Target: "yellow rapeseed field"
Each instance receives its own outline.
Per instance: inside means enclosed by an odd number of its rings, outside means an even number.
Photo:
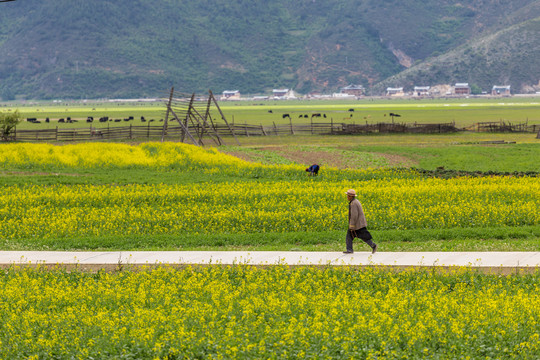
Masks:
[[[52,166],[69,169],[142,167],[162,171],[196,171],[237,173],[244,171],[251,173],[270,171],[277,174],[276,179],[260,182],[248,177],[235,181],[172,184],[82,185],[19,185],[4,189],[0,202],[0,239],[35,238],[58,238],[84,235],[179,234],[212,232],[216,229],[223,233],[283,232],[333,230],[342,229],[348,211],[343,194],[349,188],[357,188],[371,229],[407,229],[536,225],[540,223],[540,182],[535,177],[460,177],[451,179],[423,178],[404,171],[381,170],[349,171],[327,170],[326,178],[287,178],[287,173],[304,171],[296,166],[267,166],[249,163],[217,151],[179,143],[150,143],[137,146],[118,144],[84,144],[61,146],[42,144],[3,144],[0,160],[4,167],[13,166],[42,169]]]
[[[265,269],[241,265],[175,269],[165,267],[143,271],[94,274],[45,270],[15,269],[0,272],[0,358],[5,359],[260,359],[304,359],[537,359],[540,352],[540,274],[501,277],[478,274],[472,270],[455,269],[444,275],[421,269],[396,272],[375,268],[358,271],[352,268],[290,268],[279,265]]]
[[[342,229],[348,210],[342,194],[350,187],[361,189],[360,199],[364,205],[371,229],[403,229],[534,225],[540,222],[539,204],[540,182],[534,178],[495,178],[413,179],[370,180],[352,184],[348,181],[333,182],[277,181],[262,184],[254,182],[176,185],[145,185],[135,184],[124,186],[102,185],[62,185],[13,187],[0,198],[1,238],[55,237],[84,235],[205,233],[217,230],[228,233],[311,231]]]
[[[285,267],[281,265],[265,268],[217,265],[176,269],[168,267],[98,274],[12,267],[0,272],[0,359],[290,359],[539,359],[540,350],[540,274],[501,276],[482,275],[470,269],[452,269],[445,274],[415,269],[397,272],[382,268]],[[538,178],[501,176],[483,177],[427,178],[406,170],[327,170],[317,178],[307,177],[300,165],[270,166],[249,163],[215,150],[175,143],[130,145],[97,143],[60,146],[44,144],[1,144],[0,169],[11,173],[68,172],[77,175],[121,171],[147,171],[159,174],[183,174],[183,180],[176,183],[147,184],[127,181],[116,183],[61,183],[3,185],[0,200],[0,241],[50,239],[52,243],[63,238],[168,234],[177,236],[216,233],[243,234],[343,230],[348,211],[344,193],[349,188],[357,188],[371,229],[411,229],[539,225],[540,185]],[[203,173],[207,181],[185,179]]]

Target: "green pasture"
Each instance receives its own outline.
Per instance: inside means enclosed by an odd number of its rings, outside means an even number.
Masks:
[[[336,167],[336,156],[340,157],[339,167],[347,168],[412,167],[429,170],[435,170],[442,167],[446,170],[510,172],[540,172],[540,141],[534,134],[484,133],[467,133],[429,135],[421,134],[383,134],[356,136],[276,136],[240,138],[242,146],[229,145],[221,147],[222,151],[267,164],[300,164],[308,166],[310,162],[319,164],[323,167]],[[227,144],[233,144],[232,139],[228,139]]]
[[[228,121],[232,123],[262,125],[297,123],[328,122],[355,124],[387,122],[412,123],[454,123],[459,127],[466,127],[479,122],[496,122],[540,124],[540,98],[531,98],[511,97],[513,98],[429,99],[415,100],[407,99],[316,100],[266,101],[248,101],[220,102],[220,106]],[[93,127],[126,126],[125,121],[102,123],[97,122],[98,117],[107,116],[111,119],[122,119],[133,116],[135,120],[131,123],[136,125],[147,124],[140,121],[142,115],[148,120],[154,119],[156,124],[165,117],[165,103],[135,103],[83,102],[54,104],[45,102],[38,103],[8,103],[0,104],[0,111],[11,111],[18,109],[24,118],[38,118],[42,124],[21,123],[20,129],[39,129],[54,128],[58,125],[66,128],[83,127],[88,126],[85,119],[89,116],[94,117]],[[71,124],[58,124],[57,119],[69,117],[79,122]],[[212,117],[220,122],[220,114],[213,108]],[[391,117],[390,113],[399,114],[401,117]],[[312,117],[313,114],[321,114],[321,117]],[[43,122],[48,116],[50,123]],[[283,117],[286,113],[290,117]]]

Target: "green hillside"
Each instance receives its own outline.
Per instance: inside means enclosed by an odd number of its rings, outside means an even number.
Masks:
[[[393,86],[397,84],[411,89],[414,85],[427,84],[453,84],[457,82],[469,82],[473,88],[489,91],[493,85],[506,85],[511,84],[521,92],[531,92],[540,89],[540,42],[538,41],[540,33],[540,17],[536,18],[469,42],[455,49],[437,57],[431,58],[380,83],[375,87],[374,91],[382,91],[387,86]]]
[[[514,89],[533,89],[540,76],[530,57],[538,55],[533,48],[538,37],[536,21],[526,22],[540,16],[539,0],[515,0],[511,2],[492,0],[472,0],[466,3],[454,0],[344,0],[250,1],[246,0],[191,2],[176,0],[145,1],[141,0],[19,0],[0,4],[0,96],[5,100],[20,98],[77,98],[148,97],[163,96],[171,85],[184,92],[237,89],[244,94],[268,93],[272,88],[292,88],[301,93],[312,91],[332,92],[349,83],[361,84],[376,93],[385,79],[438,57],[442,59],[470,40],[493,39],[488,51],[506,50],[497,54],[502,64],[511,62],[512,66],[492,66],[487,62],[475,67],[483,53],[470,44],[470,54],[444,71],[424,65],[423,78],[438,83],[455,79],[480,84],[505,81],[511,83]],[[515,43],[495,34],[512,33],[512,29],[528,29],[528,35]],[[407,77],[405,83],[415,81],[419,77]]]

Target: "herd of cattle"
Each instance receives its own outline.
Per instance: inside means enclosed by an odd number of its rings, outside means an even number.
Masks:
[[[133,121],[135,117],[131,116],[127,117],[129,118],[117,119],[109,118],[107,115],[96,120],[102,123],[110,122]],[[323,113],[313,113],[309,115],[307,114],[299,114],[297,118],[321,118],[319,117],[327,118],[327,115]],[[69,117],[65,118],[67,119],[62,118],[58,119],[58,123],[72,123],[80,121]],[[31,123],[42,123],[36,118],[27,118],[26,120]],[[157,120],[151,119],[148,120],[143,116],[140,117],[141,122],[153,122]],[[93,116],[88,116],[86,120],[87,123],[91,123],[95,121]],[[281,115],[283,119],[287,118],[291,119],[291,115],[289,113],[285,113]],[[393,118],[394,117],[400,117],[399,114],[390,113],[389,115]],[[45,122],[49,124],[50,119],[46,117]],[[353,108],[346,110],[349,112],[354,112]],[[267,111],[270,113],[273,113],[272,109]],[[158,121],[163,122],[163,118]],[[354,115],[350,114],[350,118]]]
[[[135,117],[131,116],[127,117],[129,118],[117,119],[107,117],[109,116],[99,117],[98,121],[102,123],[109,122],[133,121]],[[74,123],[80,121],[69,117],[66,118],[62,118],[58,119],[58,123]],[[27,122],[38,124],[42,122],[36,118],[26,118]],[[157,120],[151,119],[148,120],[143,116],[140,117],[141,122],[153,122]],[[94,117],[90,116],[86,120],[87,123],[91,123],[94,122]],[[47,123],[50,123],[50,118],[47,117],[44,121]],[[158,121],[163,121],[163,118]]]
[[[327,118],[326,114],[316,113],[312,113],[310,117],[308,114],[300,114],[299,113],[298,118],[307,118],[311,117],[311,119],[315,117],[321,117]],[[284,113],[282,116],[283,119],[287,118],[291,119],[291,117],[289,113]],[[352,108],[347,110],[349,111],[347,112],[354,112],[354,109]],[[271,113],[274,111],[270,110],[267,112]],[[352,114],[351,115],[352,117]]]

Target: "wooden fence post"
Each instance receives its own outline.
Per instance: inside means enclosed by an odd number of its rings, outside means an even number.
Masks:
[[[55,137],[55,141],[58,141],[58,126],[56,126]]]
[[[132,124],[130,124],[129,133],[129,139],[132,139]]]
[[[292,120],[290,116],[289,118],[290,120],[290,124],[291,134],[294,135],[293,125],[292,124]]]

